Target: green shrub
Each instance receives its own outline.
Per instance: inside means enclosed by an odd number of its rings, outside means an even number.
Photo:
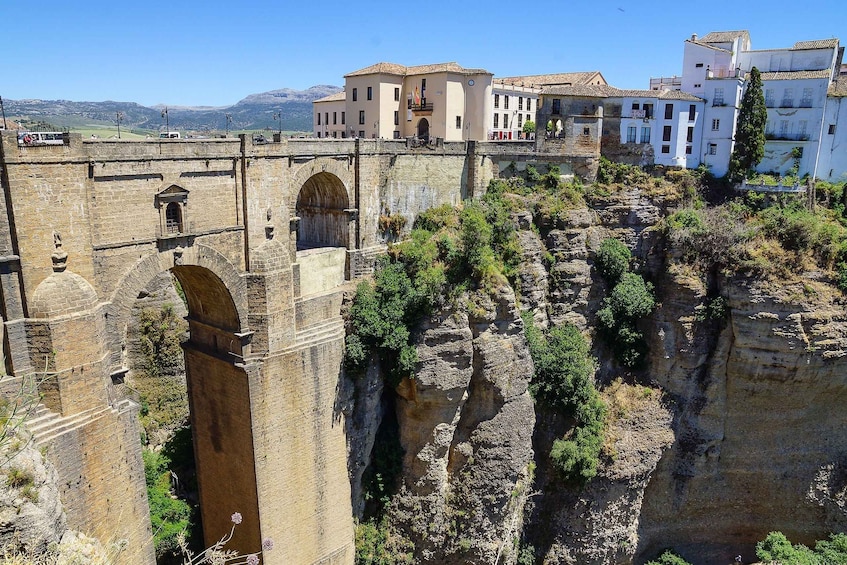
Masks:
[[[604,306],[597,313],[597,321],[603,335],[611,346],[616,357],[623,366],[634,368],[640,366],[646,356],[647,346],[642,334],[637,328],[638,320],[648,315],[655,307],[652,285],[635,273],[626,273],[603,301]]]
[[[554,466],[566,480],[581,483],[588,481],[596,475],[604,434],[605,405],[600,398],[593,384],[594,364],[587,341],[576,326],[566,324],[553,328],[546,337],[532,322],[531,314],[527,312],[524,316],[525,330],[535,369],[529,388],[534,398],[559,413],[574,418],[576,425],[570,436],[555,441],[550,455]]]
[[[145,477],[151,516],[151,522],[154,534],[154,544],[157,557],[169,555],[177,555],[179,551],[177,536],[182,533],[187,531],[190,526],[191,508],[185,501],[172,496],[170,485],[170,462],[167,457],[147,449],[142,452],[145,468]]]
[[[764,540],[757,543],[756,548],[756,556],[765,563],[778,563],[782,565],[840,565],[847,564],[847,535],[842,533],[830,535],[829,540],[821,540],[816,543],[814,550],[800,544],[792,544],[782,532],[771,532]]]
[[[687,561],[670,550],[668,550],[663,553],[655,560],[647,562],[646,565],[692,565]]]
[[[628,247],[616,238],[607,238],[602,241],[596,256],[595,263],[601,275],[610,286],[616,285],[624,274],[629,271],[632,255]]]

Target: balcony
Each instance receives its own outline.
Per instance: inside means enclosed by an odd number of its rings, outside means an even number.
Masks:
[[[419,104],[411,104],[409,108],[414,112],[432,112],[434,107],[432,103],[428,103],[424,100]]]
[[[771,141],[809,141],[809,134],[805,133],[794,134],[786,133],[777,133],[773,132],[769,133],[766,132],[765,136],[766,140]]]
[[[715,99],[712,103],[712,107],[723,107],[727,106],[727,103],[723,100],[725,99]]]
[[[799,106],[801,108],[811,108],[812,106],[812,100],[810,99],[801,99]]]
[[[780,104],[780,108],[793,108],[794,104],[793,99],[783,99]]]

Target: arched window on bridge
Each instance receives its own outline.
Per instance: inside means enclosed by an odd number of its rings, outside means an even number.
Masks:
[[[167,205],[165,214],[166,222],[166,234],[177,234],[183,232],[182,216],[179,203],[171,202]]]
[[[177,185],[172,185],[156,194],[155,202],[159,212],[160,218],[159,237],[166,238],[188,233],[190,230],[190,225],[187,219],[187,207],[188,191]]]

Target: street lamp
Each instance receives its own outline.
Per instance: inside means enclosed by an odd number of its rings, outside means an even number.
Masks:
[[[121,137],[120,129],[120,125],[124,117],[124,115],[121,111],[116,112],[117,135],[118,139],[122,138]]]
[[[276,122],[277,119],[279,122],[279,130],[280,142],[282,138],[282,127],[281,114],[281,110],[273,114],[273,118]]]
[[[169,118],[168,109],[166,106],[160,115],[166,120],[166,135],[170,135],[169,122]]]
[[[225,132],[225,136],[228,137],[229,130],[232,123],[232,115],[230,114],[225,114],[226,121]]]

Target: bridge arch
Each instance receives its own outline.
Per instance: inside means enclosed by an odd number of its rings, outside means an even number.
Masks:
[[[236,509],[244,518],[228,547],[246,553],[257,552],[261,544],[250,391],[251,368],[245,360],[250,351],[246,339],[246,286],[237,269],[222,255],[210,247],[196,244],[185,249],[178,248],[153,253],[141,259],[119,284],[109,308],[110,339],[114,339],[111,362],[119,364],[121,373],[125,371],[123,360],[132,308],[141,291],[159,274],[169,270],[182,286],[188,307],[189,339],[183,344],[191,430],[193,440],[204,538],[208,546],[230,531],[230,514]]]
[[[353,210],[355,206],[354,179],[347,156],[342,159],[321,157],[303,165],[293,177],[289,208],[299,220],[297,224],[297,249],[304,249],[318,247],[349,247],[355,236],[351,229],[351,224],[354,217]]]

